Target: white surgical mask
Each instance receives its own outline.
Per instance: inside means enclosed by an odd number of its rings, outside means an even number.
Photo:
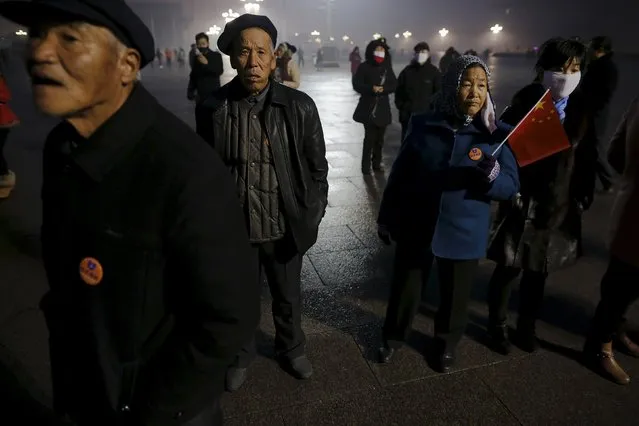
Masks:
[[[416,58],[418,63],[421,65],[423,65],[428,60],[429,56],[429,52],[427,51],[423,51],[418,53]]]
[[[553,99],[557,100],[565,98],[571,95],[578,85],[581,78],[581,72],[578,72],[570,74],[566,74],[559,72],[545,71],[543,77],[543,85],[551,91]]]
[[[385,58],[385,52],[383,51],[375,51],[374,54],[374,56],[384,59],[382,58]]]

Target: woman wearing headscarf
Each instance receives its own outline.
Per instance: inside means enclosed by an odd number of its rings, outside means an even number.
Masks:
[[[355,46],[353,50],[350,54],[349,57],[349,61],[351,65],[351,74],[354,76],[362,61],[359,48],[358,46]]]
[[[388,49],[384,41],[374,40],[369,43],[366,49],[365,60],[359,67],[352,80],[354,90],[360,94],[360,99],[353,116],[354,121],[364,124],[365,133],[361,166],[361,170],[364,175],[369,175],[371,171],[371,161],[374,171],[383,171],[382,160],[382,152],[386,128],[392,121],[389,97],[397,88],[397,79],[389,62]]]
[[[8,103],[11,99],[11,94],[5,80],[4,75],[0,72],[0,199],[8,198],[14,187],[16,182],[16,176],[14,172],[9,169],[4,153],[4,148],[10,132],[11,128],[19,124],[19,119],[8,105]]]
[[[296,89],[299,88],[301,78],[299,68],[296,62],[292,60],[292,57],[297,50],[296,47],[284,42],[279,45],[276,51],[276,68],[273,75],[274,80],[288,87]]]
[[[574,263],[581,254],[581,214],[592,202],[597,149],[580,143],[586,130],[587,116],[581,92],[577,89],[581,75],[581,65],[586,49],[579,41],[555,38],[543,44],[535,68],[536,76],[533,82],[516,93],[509,108],[503,113],[502,120],[512,125],[517,124],[535,105],[549,89],[571,145],[569,149],[522,168],[520,172],[521,190],[515,202],[500,204],[494,221],[492,239],[488,252],[488,258],[498,263],[490,281],[488,298],[489,308],[489,336],[493,349],[504,354],[510,353],[510,344],[507,333],[507,310],[512,282],[521,274],[519,313],[514,341],[520,348],[533,353],[538,347],[535,326],[542,304],[546,279],[549,273]]]
[[[498,146],[507,136],[511,127],[495,121],[495,112],[489,89],[489,69],[478,57],[463,56],[452,62],[442,80],[442,88],[433,100],[433,111],[412,116],[407,136],[392,169],[380,208],[378,220],[378,235],[388,245],[393,239],[397,244],[394,263],[394,273],[383,332],[384,343],[379,352],[380,362],[388,362],[406,339],[421,299],[421,291],[428,278],[434,258],[437,262],[440,290],[440,305],[435,320],[435,335],[439,348],[439,371],[447,373],[454,364],[456,347],[462,336],[467,322],[467,307],[480,258],[485,257],[489,230],[491,200],[511,200],[518,190],[517,164],[507,144],[497,151]]]

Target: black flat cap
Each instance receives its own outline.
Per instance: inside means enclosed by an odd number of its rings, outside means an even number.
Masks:
[[[258,28],[264,30],[270,37],[274,48],[276,46],[277,34],[277,30],[271,20],[265,16],[249,14],[243,14],[234,20],[226,24],[223,32],[220,36],[217,43],[219,50],[226,55],[230,55],[232,52],[232,47],[233,43],[239,36],[242,31],[251,28]]]
[[[155,50],[153,37],[149,29],[144,23],[123,0],[40,0],[22,1],[12,0],[0,2],[0,15],[12,21],[29,28],[39,23],[57,19],[85,22],[107,28],[126,46],[137,50],[141,57],[141,68],[154,60]]]

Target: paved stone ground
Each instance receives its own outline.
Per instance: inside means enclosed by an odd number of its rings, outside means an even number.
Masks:
[[[305,69],[303,87],[318,103],[326,136],[330,173],[329,207],[316,246],[303,258],[304,325],[308,338],[308,354],[317,372],[309,382],[298,382],[280,371],[273,359],[269,294],[265,290],[260,338],[260,354],[243,389],[225,397],[223,403],[228,425],[432,425],[436,424],[539,425],[611,425],[638,424],[637,382],[621,387],[608,383],[580,365],[577,358],[598,296],[598,285],[606,264],[605,233],[611,198],[601,197],[586,216],[585,242],[587,255],[578,265],[550,277],[539,333],[545,348],[531,356],[517,351],[509,358],[491,352],[481,343],[488,313],[485,303],[486,283],[494,265],[484,261],[474,290],[467,335],[459,347],[459,368],[447,376],[435,373],[424,359],[433,333],[433,313],[437,303],[436,285],[428,286],[408,347],[397,355],[394,364],[381,366],[374,360],[386,303],[393,249],[382,246],[375,237],[376,210],[385,182],[384,175],[364,180],[358,170],[363,129],[350,120],[357,98],[350,87],[350,74],[344,69],[319,72]],[[53,122],[35,112],[29,100],[26,79],[15,63],[8,74],[14,91],[14,107],[26,123],[11,135],[7,154],[20,183],[11,199],[0,205],[0,406],[7,405],[3,411],[19,414],[38,424],[46,424],[47,407],[51,402],[45,325],[36,304],[46,288],[38,247],[40,166],[42,142]],[[144,73],[143,81],[162,103],[187,122],[193,125],[193,108],[185,98],[186,72],[154,69]],[[491,63],[495,73],[494,95],[502,107],[516,88],[528,81],[531,62],[516,60]],[[399,143],[399,127],[395,125],[388,129],[385,162],[391,165]],[[619,360],[631,373],[639,377],[639,361],[620,355]],[[615,115],[627,104],[630,86],[615,103]],[[639,311],[635,308],[628,314],[633,325],[639,322]],[[4,414],[0,424],[28,424],[24,422],[5,422]],[[517,290],[513,291],[513,309],[517,303]]]

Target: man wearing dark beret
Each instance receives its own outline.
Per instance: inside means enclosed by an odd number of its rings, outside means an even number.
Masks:
[[[316,242],[319,227],[327,205],[328,184],[327,180],[328,168],[323,132],[317,108],[309,96],[272,80],[272,74],[276,66],[274,50],[278,33],[268,17],[245,14],[227,24],[218,41],[219,50],[230,56],[232,66],[238,73],[237,77],[210,98],[206,103],[212,114],[211,126],[205,138],[221,155],[234,177],[242,206],[250,240],[260,268],[264,269],[273,299],[272,310],[276,330],[275,351],[281,366],[296,378],[305,379],[312,375],[312,367],[304,352],[305,337],[301,327],[301,297],[300,278],[303,254]],[[247,339],[246,346],[239,354],[227,377],[227,390],[233,391],[239,388],[245,380],[248,366],[255,357],[255,342]],[[262,279],[254,283],[256,288],[261,287]]]
[[[49,333],[55,413],[80,426],[212,426],[223,422],[219,404],[228,365],[255,330],[259,317],[259,289],[253,284],[259,276],[233,183],[218,154],[187,126],[159,105],[136,78],[138,70],[153,59],[154,45],[150,31],[122,0],[36,0],[29,2],[0,2],[0,14],[29,28],[28,70],[32,80],[34,103],[42,112],[62,120],[48,136],[44,149],[42,249],[50,289],[41,302]]]

